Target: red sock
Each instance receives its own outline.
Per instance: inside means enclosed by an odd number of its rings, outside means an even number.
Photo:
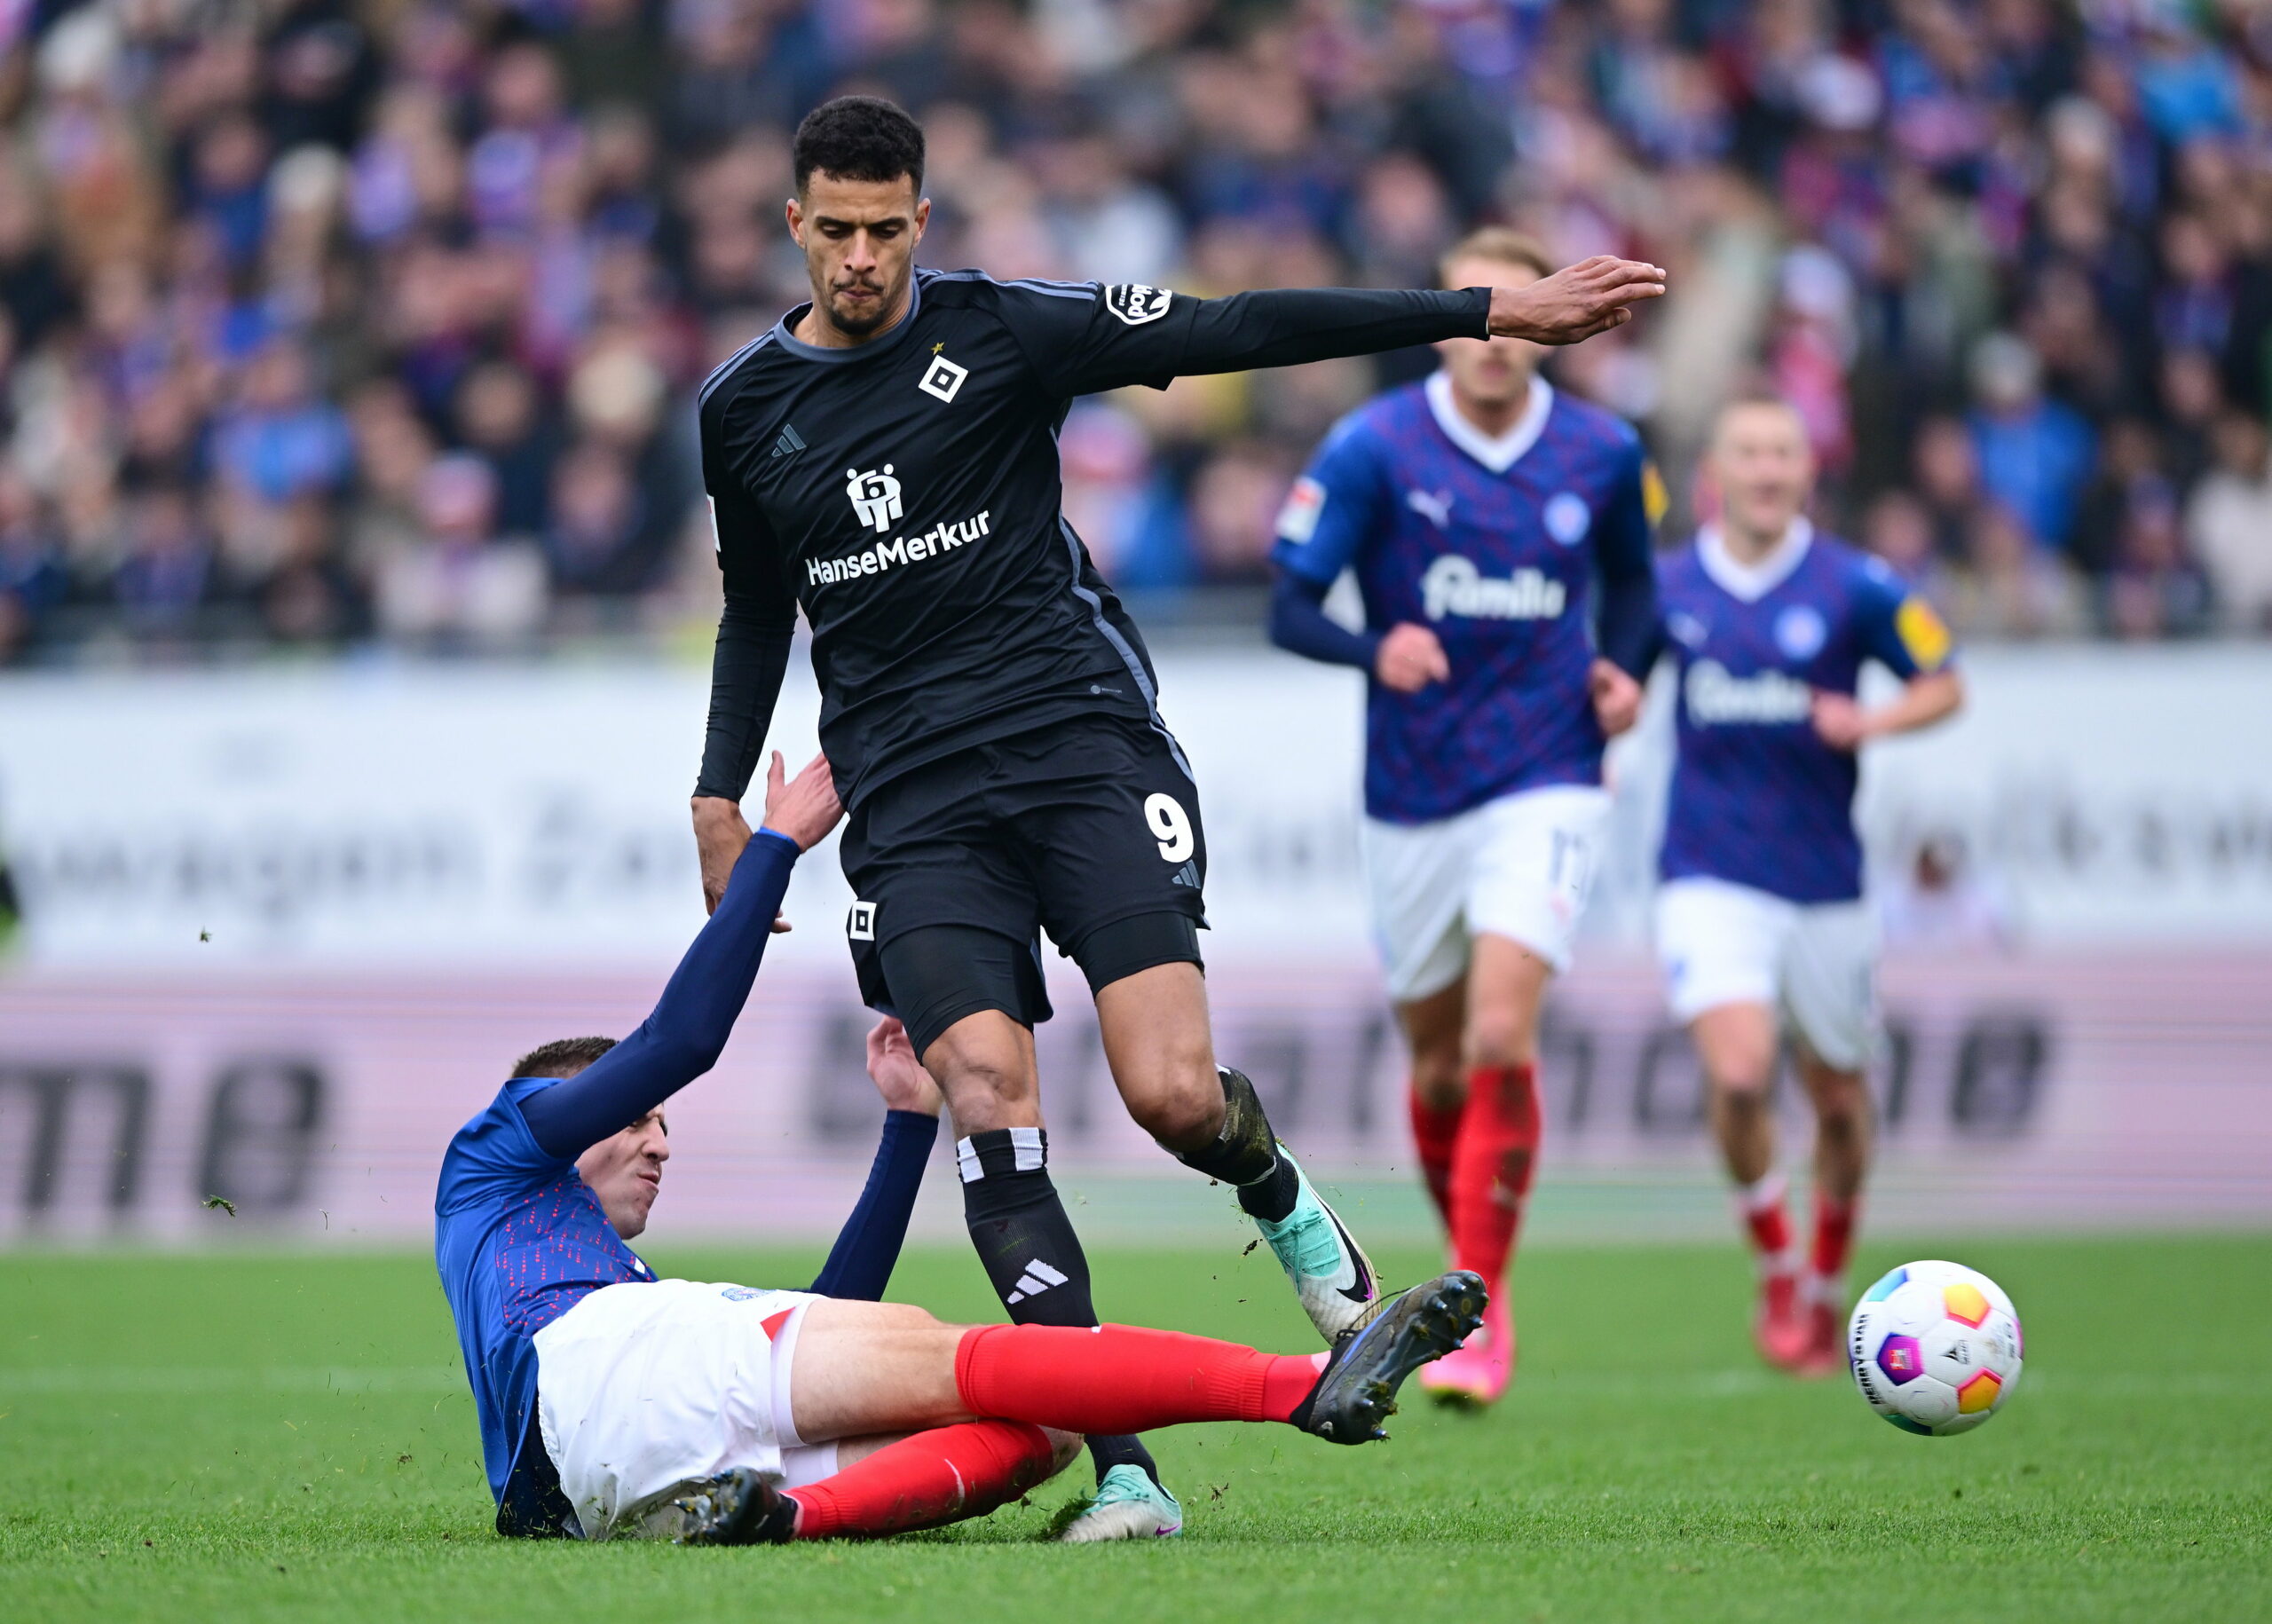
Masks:
[[[1478,1068],[1470,1074],[1468,1100],[1461,1121],[1451,1174],[1449,1211],[1455,1266],[1477,1272],[1495,1292],[1503,1281],[1524,1204],[1533,1182],[1541,1128],[1534,1067]]]
[[[1738,1190],[1738,1206],[1754,1250],[1771,1265],[1787,1268],[1794,1242],[1785,1200],[1786,1186],[1781,1176],[1771,1171],[1753,1185]]]
[[[1850,1256],[1858,1212],[1858,1202],[1833,1202],[1817,1193],[1815,1206],[1815,1226],[1810,1258],[1810,1273],[1819,1280],[1834,1280],[1843,1275]]]
[[[893,1443],[819,1483],[785,1492],[801,1507],[797,1539],[890,1534],[988,1513],[1045,1479],[1053,1461],[1054,1447],[1040,1427],[1025,1423],[988,1420],[927,1430]]]
[[[1412,1132],[1427,1190],[1448,1229],[1451,1222],[1451,1186],[1456,1147],[1465,1108],[1464,1101],[1444,1108],[1427,1104],[1416,1090],[1408,1094]]]
[[[1172,1332],[1116,1325],[1093,1328],[994,1325],[967,1331],[958,1346],[955,1381],[965,1405],[980,1415],[1029,1422],[1072,1432],[1110,1435],[1142,1433],[1166,1425],[1210,1421],[1286,1421],[1315,1384],[1321,1360],[1306,1357],[1276,1358],[1242,1345]]]

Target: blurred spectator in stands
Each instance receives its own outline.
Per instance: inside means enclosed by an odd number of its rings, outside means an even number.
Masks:
[[[508,533],[532,535],[541,532],[547,524],[552,463],[558,453],[555,431],[545,421],[536,386],[525,369],[508,360],[490,360],[473,367],[460,383],[455,400],[454,426],[460,443],[485,460],[497,480],[499,529]]]
[[[59,541],[45,522],[36,491],[17,469],[0,462],[0,664],[7,664],[37,643],[48,617],[62,602],[69,585]]]
[[[1961,834],[1948,830],[1931,832],[1919,841],[1909,865],[1880,891],[1882,924],[1887,945],[1896,948],[1927,948],[1959,951],[2007,951],[2015,944],[2016,923],[2008,894],[1978,872]]]
[[[1946,615],[1959,595],[1954,572],[1937,547],[1932,514],[1914,494],[1901,489],[1881,493],[1866,512],[1859,536],[1865,548],[1883,561]]]
[[[2134,505],[2149,485],[2158,488],[2166,484],[2162,439],[2151,424],[2140,418],[2124,415],[2108,424],[2101,438],[2099,461],[2079,501],[2075,528],[2066,553],[2071,564],[2087,576],[2102,577],[2114,568],[2120,556],[2124,530]]]
[[[2058,549],[2069,541],[2078,499],[2091,468],[2094,439],[2089,426],[2073,410],[2041,394],[2039,364],[2034,351],[2016,335],[1998,332],[1976,345],[1969,369],[1976,404],[1969,422],[1983,490],[2004,507],[2034,543]]]
[[[451,453],[430,463],[419,482],[419,515],[427,540],[423,545],[397,553],[384,563],[377,581],[376,607],[381,628],[407,642],[441,652],[505,649],[525,643],[540,627],[545,613],[547,584],[544,560],[532,540],[501,538],[495,532],[496,478],[487,464],[471,453]]]
[[[1967,542],[1968,565],[1952,606],[1957,628],[1966,635],[2028,639],[2076,635],[2088,625],[2082,584],[2062,561],[2036,544],[2024,522],[1999,501],[1984,501],[1973,515]]]
[[[367,628],[367,607],[359,584],[344,566],[336,544],[336,517],[327,499],[311,493],[296,498],[286,506],[274,563],[255,591],[255,605],[262,629],[275,642],[289,645],[338,645],[363,634]]]
[[[1961,422],[1949,416],[1928,417],[1917,431],[1913,459],[1913,489],[1933,532],[1934,550],[1942,557],[1954,561],[1969,556],[1972,529],[1982,501],[1979,465],[1974,440]]]
[[[1221,582],[1258,582],[1267,578],[1267,557],[1274,540],[1276,515],[1297,468],[1289,457],[1257,442],[1231,445],[1207,461],[1195,477],[1188,502],[1192,555],[1205,579]]]
[[[2217,431],[2217,467],[2197,486],[2186,515],[2186,538],[2207,572],[2221,624],[2235,631],[2260,634],[2272,630],[2272,460],[2264,421],[2236,411],[2221,419]]]
[[[2133,641],[2197,635],[2209,625],[2211,606],[2208,579],[2185,550],[2177,492],[2166,478],[2148,478],[2133,486],[2125,508],[2117,559],[2106,582],[2103,617],[2107,631]]]
[[[187,648],[201,612],[222,596],[213,548],[190,493],[181,488],[158,486],[134,499],[127,515],[124,555],[111,578],[110,587],[122,629],[146,644],[177,652]]]

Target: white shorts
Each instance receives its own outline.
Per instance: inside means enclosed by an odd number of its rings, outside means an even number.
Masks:
[[[1612,803],[1607,791],[1595,786],[1559,785],[1514,793],[1447,819],[1414,826],[1366,818],[1362,843],[1378,945],[1393,1000],[1406,1003],[1439,992],[1465,974],[1472,935],[1485,933],[1509,938],[1534,951],[1559,973],[1568,967],[1577,925],[1593,879]]]
[[[812,1294],[673,1279],[612,1285],[593,1292],[535,1335],[541,1438],[587,1538],[602,1540],[628,1530],[642,1513],[687,1483],[737,1467],[753,1469],[790,1487],[818,1480],[836,1471],[836,1443],[807,1444],[794,1431],[790,1376],[796,1337]]]
[[[1656,937],[1672,1013],[1684,1024],[1708,1009],[1740,1002],[1779,1007],[1783,1020],[1825,1063],[1842,1070],[1859,1070],[1872,1052],[1876,1027],[1874,981],[1877,940],[1875,918],[1865,901],[1802,905],[1751,887],[1705,878],[1665,883],[1656,896]]]

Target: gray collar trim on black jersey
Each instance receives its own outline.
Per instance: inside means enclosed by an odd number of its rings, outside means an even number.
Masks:
[[[771,335],[790,353],[805,359],[828,364],[842,364],[864,359],[893,348],[911,331],[919,311],[921,274],[911,274],[909,306],[900,320],[880,335],[856,345],[839,347],[814,345],[794,337],[791,329],[811,307],[809,301],[789,311],[771,330]]]
[[[1815,527],[1803,514],[1795,519],[1784,536],[1759,560],[1748,564],[1734,556],[1716,524],[1701,526],[1696,538],[1700,561],[1708,577],[1730,595],[1745,603],[1756,603],[1788,578],[1799,566],[1810,550]]]
[[[1531,377],[1528,401],[1523,413],[1503,436],[1487,436],[1459,413],[1453,397],[1448,374],[1440,369],[1428,376],[1423,389],[1432,416],[1446,436],[1458,447],[1494,474],[1503,474],[1530,450],[1542,433],[1555,399],[1552,387],[1534,374]]]

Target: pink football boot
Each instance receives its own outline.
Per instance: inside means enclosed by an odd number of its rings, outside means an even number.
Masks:
[[[1492,1405],[1504,1393],[1515,1369],[1517,1349],[1515,1334],[1503,1290],[1490,1297],[1482,1324],[1458,1349],[1423,1368],[1416,1377],[1422,1390],[1442,1405],[1479,1408]]]

